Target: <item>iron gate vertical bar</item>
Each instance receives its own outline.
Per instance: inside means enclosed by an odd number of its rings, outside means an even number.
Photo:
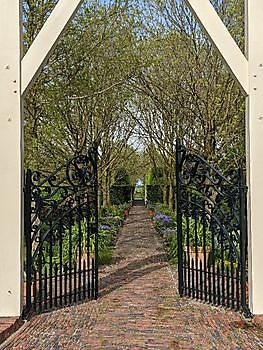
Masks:
[[[95,153],[94,156],[94,179],[95,203],[94,202],[95,208],[95,221],[94,225],[95,233],[95,287],[94,296],[96,300],[98,297],[99,286],[98,269],[98,264],[99,254],[98,247],[99,243],[98,228],[98,169],[97,165],[98,159],[98,147],[95,143],[94,148]]]
[[[206,239],[206,229],[205,210],[205,200],[203,200],[202,205],[202,220],[203,230],[202,234],[203,238],[203,243],[204,261],[203,265],[204,275],[204,300],[207,301],[207,268],[208,264],[207,260]],[[202,275],[202,270],[201,273]]]
[[[78,301],[81,301],[82,299],[82,255],[82,236],[81,217],[81,212],[80,214],[81,208],[81,201],[79,196],[78,195],[77,202],[77,212],[76,212],[78,223],[77,221],[78,227]],[[71,219],[71,223],[70,225],[72,231],[73,222]]]
[[[90,300],[91,296],[91,292],[90,273],[90,214],[89,201],[89,197],[87,193],[86,198],[86,211],[87,229],[87,267],[87,271],[88,279],[87,283],[88,293],[88,297]]]
[[[50,230],[49,253],[49,305],[51,309],[53,305],[53,231],[52,222],[50,222]]]
[[[176,200],[177,206],[176,204],[177,210],[177,228],[178,250],[178,280],[179,292],[180,296],[183,296],[184,287],[183,274],[183,252],[182,231],[182,219],[181,198],[181,182],[180,177],[181,173],[182,159],[181,151],[182,151],[181,147],[182,147],[181,143],[179,139],[177,139],[176,144]]]
[[[31,227],[31,200],[32,202],[31,193],[31,177],[32,175],[31,170],[27,170],[26,175],[24,193],[24,232],[26,243],[26,311],[28,311],[31,307],[31,294],[32,274],[32,250]]]
[[[189,206],[189,194],[187,194],[186,206],[185,211],[186,227],[186,231],[184,234],[184,241],[186,244],[187,249],[186,250],[187,256],[187,260],[184,260],[184,265],[187,265],[187,282],[186,284],[186,279],[184,280],[183,281],[185,293],[186,295],[186,290],[188,290],[188,295],[190,298],[192,294],[191,279],[191,267],[190,248],[190,232],[189,219],[190,215]],[[181,226],[182,228],[182,223]]]
[[[199,294],[198,275],[198,269],[199,265],[198,252],[198,241],[197,226],[198,214],[198,210],[195,206],[193,214],[194,222],[194,231],[195,231],[194,235],[195,247],[194,245],[195,255],[194,263],[195,267],[195,279],[194,283],[195,297],[197,299],[199,298]]]
[[[240,264],[241,262],[240,270],[241,268],[240,275],[241,297],[241,306],[244,313],[245,317],[250,317],[252,316],[247,303],[246,282],[247,282],[246,273],[246,260],[247,256],[246,252],[247,244],[247,226],[246,219],[247,221],[246,212],[246,193],[247,189],[242,168],[239,168],[239,196],[240,206],[239,210],[240,218]]]
[[[69,218],[69,228],[68,232],[69,236],[69,271],[69,303],[73,302],[72,301],[72,225],[73,227],[72,218],[72,211],[70,211]]]
[[[63,286],[62,288],[63,282],[63,231],[62,221],[60,219],[59,224],[59,232],[58,230],[59,238],[59,303],[61,307],[63,304],[62,296],[63,294]]]

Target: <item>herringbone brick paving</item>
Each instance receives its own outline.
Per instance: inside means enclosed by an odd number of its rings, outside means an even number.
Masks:
[[[176,272],[168,265],[161,241],[146,213],[145,207],[135,206],[121,231],[117,242],[114,263],[101,271],[100,299],[96,301],[89,302],[36,316],[28,322],[3,345],[2,349],[38,350],[43,349],[94,350],[154,349],[158,350],[195,349],[249,349],[263,349],[263,336],[258,328],[252,326],[247,326],[238,313],[226,310],[179,297],[176,287]]]

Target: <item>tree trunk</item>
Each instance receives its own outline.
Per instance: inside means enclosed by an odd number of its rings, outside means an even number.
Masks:
[[[213,158],[214,158],[216,145],[215,136],[215,123],[213,119],[214,118],[210,119],[209,119],[206,126],[206,134],[204,140],[204,155],[206,159],[208,162],[212,162]]]
[[[167,206],[168,206],[169,203],[168,200],[169,195],[168,190],[168,180],[167,173],[165,170],[163,173],[163,204]]]
[[[105,186],[105,184],[102,189],[102,204],[103,208],[106,208],[107,206],[107,194]]]
[[[165,183],[163,186],[163,204],[166,205],[167,205],[167,186]]]
[[[174,188],[172,179],[170,177],[169,186],[169,209],[174,210]]]
[[[108,207],[111,205],[110,192],[110,176],[109,172],[105,173],[107,174],[106,177],[106,191],[107,201],[106,199],[107,203],[107,207]]]
[[[104,208],[108,207],[108,196],[107,179],[107,171],[103,177],[102,182],[102,205]]]
[[[98,209],[100,209],[102,204],[102,186],[100,182],[98,185]]]

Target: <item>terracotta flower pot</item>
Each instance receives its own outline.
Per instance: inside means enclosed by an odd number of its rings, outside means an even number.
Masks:
[[[81,260],[80,265],[79,267],[79,254],[77,251],[76,259],[77,271],[80,267],[80,270],[84,270],[84,264],[86,269],[88,268],[88,261],[87,252],[83,252],[81,256]],[[90,269],[92,265],[92,260],[94,259],[95,261],[95,257],[94,254],[90,253],[89,255],[89,259]]]
[[[153,217],[155,214],[156,213],[152,210],[148,209],[148,216],[149,214],[150,218],[154,218]]]
[[[24,303],[26,303],[27,289],[27,284],[25,280],[23,283],[23,297]],[[33,287],[33,283],[32,281],[31,288],[31,299],[32,297],[34,292]],[[38,292],[38,284],[36,287],[36,288]]]
[[[208,260],[211,249],[210,247],[206,247],[206,267],[205,264],[205,256],[204,252],[203,247],[197,247],[197,251],[196,253],[196,248],[192,246],[190,246],[189,249],[189,258],[190,260],[189,265],[191,266],[193,260],[194,268],[196,264],[196,257],[198,261],[197,264],[197,268],[199,268],[200,264],[201,261],[202,263],[202,268],[207,267],[208,265]],[[188,261],[188,248],[189,247],[185,246],[186,257],[186,261]],[[197,257],[196,255],[197,252]]]

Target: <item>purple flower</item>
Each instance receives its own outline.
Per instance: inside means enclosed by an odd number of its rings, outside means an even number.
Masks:
[[[156,214],[153,219],[155,221],[160,224],[164,226],[168,226],[172,224],[173,222],[172,218],[170,216],[160,213],[156,213]]]

